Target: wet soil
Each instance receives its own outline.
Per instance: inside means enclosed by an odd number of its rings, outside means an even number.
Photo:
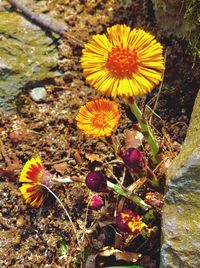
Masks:
[[[32,157],[39,154],[48,170],[61,176],[68,176],[84,178],[88,171],[114,159],[113,151],[107,146],[106,141],[90,139],[82,135],[76,126],[75,117],[80,105],[100,95],[86,83],[80,65],[81,48],[75,44],[71,44],[65,40],[60,40],[58,68],[64,73],[63,78],[55,79],[54,83],[44,85],[48,94],[45,101],[37,103],[32,100],[26,92],[16,101],[17,113],[10,115],[2,114],[0,118],[0,231],[0,267],[79,267],[80,256],[77,258],[77,246],[72,228],[62,209],[53,198],[49,198],[44,206],[39,209],[34,208],[25,203],[18,189],[18,178],[19,172],[25,162]],[[159,99],[156,112],[161,118],[153,116],[153,124],[158,135],[161,136],[167,133],[171,144],[177,153],[185,137],[194,101],[199,87],[198,82],[199,68],[197,64],[193,66],[193,60],[187,51],[187,43],[167,32],[161,31],[155,21],[151,1],[118,1],[112,0],[108,1],[78,0],[70,1],[48,1],[50,12],[56,18],[61,18],[68,24],[70,33],[81,40],[88,41],[91,35],[104,32],[106,27],[118,23],[124,23],[134,27],[140,27],[154,34],[165,47],[166,51],[166,68],[163,86]],[[96,254],[103,247],[113,245],[114,231],[112,221],[115,202],[106,203],[105,209],[98,213],[89,211],[87,217],[87,224],[85,228],[85,221],[88,199],[90,194],[86,186],[75,183],[56,186],[55,191],[67,209],[72,219],[77,225],[77,232],[82,242],[82,247],[86,249],[89,255]],[[137,263],[146,268],[159,267],[159,253],[160,233],[146,240],[136,239],[129,250],[142,252],[142,257]],[[132,128],[133,120],[123,103],[122,105],[123,112],[120,127],[115,131],[123,146],[124,143],[124,130]],[[115,258],[111,257],[107,259],[97,257],[96,264],[93,258],[89,267],[102,267],[123,262],[116,262]],[[140,104],[146,103],[153,107],[157,89],[146,98],[139,99]],[[60,238],[70,247],[65,255],[61,255],[59,243]],[[117,172],[111,165],[104,170],[108,174]],[[110,194],[105,194],[105,200],[115,198]]]

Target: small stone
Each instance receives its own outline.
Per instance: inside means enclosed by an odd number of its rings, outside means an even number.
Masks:
[[[25,136],[25,130],[22,128],[14,130],[11,132],[10,131],[9,138],[10,138],[12,142],[17,143],[23,141],[23,140]]]
[[[31,217],[27,216],[20,215],[18,219],[17,220],[16,225],[17,227],[21,227],[26,226],[26,227],[30,226],[30,218]]]
[[[47,95],[46,89],[43,87],[39,87],[32,89],[29,93],[30,97],[35,101],[37,102],[40,101],[45,100]]]

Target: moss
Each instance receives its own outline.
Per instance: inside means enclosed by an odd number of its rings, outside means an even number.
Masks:
[[[185,37],[189,42],[191,51],[194,57],[197,58],[200,56],[200,35],[198,27],[200,23],[200,4],[199,0],[183,0],[183,4],[185,7],[185,11],[186,9],[184,16],[186,23],[185,33]]]

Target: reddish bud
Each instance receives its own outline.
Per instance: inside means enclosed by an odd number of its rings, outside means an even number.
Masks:
[[[143,156],[141,152],[135,148],[129,148],[123,153],[122,158],[124,162],[128,167],[133,169],[136,172],[142,171],[145,166],[145,162]]]
[[[147,226],[142,220],[142,216],[139,215],[134,213],[132,210],[126,209],[124,210],[123,210],[117,215],[116,220],[116,225],[118,229],[122,232],[135,234],[140,233],[140,232],[143,228]]]
[[[101,196],[97,194],[95,196],[94,194],[91,198],[89,202],[89,208],[93,210],[99,210],[104,204],[104,202]]]
[[[123,210],[119,213],[118,214],[116,218],[116,225],[118,229],[122,232],[130,232],[130,227],[129,229],[128,222],[133,218],[134,214],[133,210],[125,209]]]
[[[101,192],[105,191],[107,186],[106,181],[106,179],[104,175],[99,171],[93,171],[91,172],[87,175],[85,183],[86,183],[87,187],[91,190],[95,192]]]
[[[155,207],[161,207],[163,204],[163,196],[158,192],[148,192],[145,197],[145,202]]]

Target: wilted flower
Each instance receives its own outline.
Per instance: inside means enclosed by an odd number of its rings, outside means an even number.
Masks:
[[[140,232],[143,228],[147,226],[142,220],[142,217],[139,215],[134,213],[132,210],[128,209],[124,209],[119,213],[118,214],[116,218],[116,225],[119,230],[123,232],[136,234]]]
[[[32,158],[26,162],[20,174],[19,181],[19,182],[23,183],[21,187],[19,188],[25,200],[33,206],[38,207],[42,205],[44,201],[48,194],[48,191],[42,184],[48,187],[52,186],[51,185],[51,180],[53,177],[53,175],[45,169],[39,156],[35,158]]]
[[[76,117],[78,129],[79,127],[85,134],[94,138],[109,136],[111,135],[118,122],[120,118],[120,113],[118,105],[116,102],[105,99],[96,99],[98,100],[91,101],[86,103],[86,105],[81,107]]]
[[[86,184],[89,189],[95,192],[101,192],[105,191],[107,186],[106,182],[106,178],[103,174],[102,172],[98,171],[93,171],[89,172],[86,178]]]
[[[136,172],[142,171],[145,166],[145,163],[144,158],[142,154],[138,149],[134,148],[129,148],[122,154],[122,158],[124,162],[128,167],[133,169]]]
[[[93,210],[99,210],[104,204],[104,202],[101,196],[97,194],[96,194],[92,196],[89,202],[89,208]]]
[[[158,192],[148,192],[147,194],[146,192],[145,201],[145,202],[155,207],[161,207],[163,204],[163,196]]]
[[[131,30],[131,28],[125,25],[116,25],[109,28],[107,28],[107,35],[103,34],[93,36],[93,39],[87,44],[85,46],[81,60],[83,71],[86,76],[86,79],[88,83],[105,95],[114,97],[119,96],[132,97],[149,93],[161,80],[164,67],[163,48],[161,44],[155,40],[155,37],[141,29],[135,29]]]

